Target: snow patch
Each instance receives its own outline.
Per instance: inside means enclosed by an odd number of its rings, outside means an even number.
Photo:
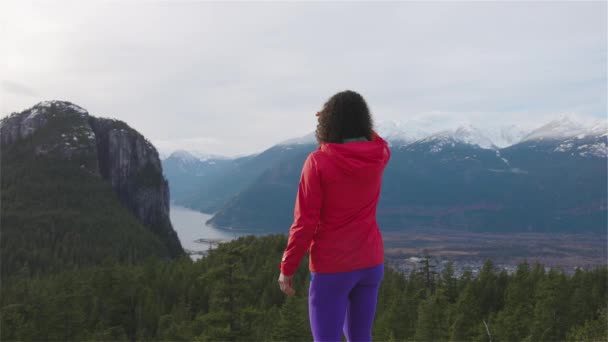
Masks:
[[[608,145],[604,142],[600,142],[598,143],[587,145],[582,145],[586,147],[585,148],[579,147],[578,149],[583,151],[578,152],[580,153],[578,154],[584,157],[591,156],[604,158],[608,157]]]
[[[32,109],[31,109],[30,113],[25,119],[25,121],[28,121],[33,119],[37,116],[43,112],[38,108],[34,108]]]
[[[553,152],[566,152],[572,149],[573,145],[573,143],[571,142],[566,142],[561,144],[553,150],[555,151]]]
[[[88,111],[87,111],[81,107],[73,104],[69,104],[67,107],[83,115],[83,116],[88,114]]]
[[[499,150],[496,150],[496,156],[502,160],[508,167],[511,167],[509,162],[506,158],[502,157]]]
[[[432,153],[436,153],[440,152],[446,147],[455,147],[455,143],[452,139],[443,137],[444,138],[429,139],[429,141],[433,141],[434,144],[430,147],[429,151]]]

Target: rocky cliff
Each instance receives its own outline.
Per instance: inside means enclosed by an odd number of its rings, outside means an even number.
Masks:
[[[169,219],[169,192],[167,180],[162,176],[162,169],[158,154],[154,146],[140,134],[122,121],[94,117],[81,107],[65,101],[44,101],[20,113],[14,113],[0,121],[0,141],[2,150],[10,149],[17,145],[30,145],[28,151],[33,151],[34,158],[42,156],[79,163],[81,168],[102,178],[109,183],[121,202],[137,219],[140,223],[152,231],[165,245],[171,256],[183,255],[183,250]]]

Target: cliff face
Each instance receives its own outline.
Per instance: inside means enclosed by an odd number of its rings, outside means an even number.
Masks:
[[[33,107],[20,113],[14,113],[0,121],[0,139],[3,149],[8,149],[14,144],[33,145],[26,151],[33,151],[34,157],[46,156],[79,163],[80,167],[101,177],[109,183],[123,205],[146,227],[162,240],[172,257],[183,254],[183,250],[169,219],[169,190],[167,180],[163,177],[161,164],[158,153],[152,144],[136,131],[121,121],[90,116],[87,111],[71,103],[62,101],[48,101],[40,103]]]
[[[163,177],[161,163],[156,149],[140,134],[122,122],[115,120],[89,117],[89,123],[96,137],[99,171],[102,177],[109,181],[124,207],[126,207],[136,216],[141,223],[148,227],[165,241],[169,250],[175,253],[182,250],[176,234],[172,227],[169,217],[169,189],[167,180]]]

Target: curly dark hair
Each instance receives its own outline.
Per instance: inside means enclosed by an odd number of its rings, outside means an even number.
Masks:
[[[373,124],[370,112],[366,103],[362,96],[356,92],[350,90],[346,90],[333,95],[324,105],[318,116],[318,123],[316,131],[316,137],[319,143],[343,143],[345,139],[353,138],[364,137],[371,141],[372,137]]]

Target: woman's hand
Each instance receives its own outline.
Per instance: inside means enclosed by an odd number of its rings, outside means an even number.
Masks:
[[[295,294],[295,290],[293,288],[293,275],[291,276],[287,276],[282,273],[281,273],[278,279],[278,281],[281,291],[285,293],[286,295],[290,296]]]

